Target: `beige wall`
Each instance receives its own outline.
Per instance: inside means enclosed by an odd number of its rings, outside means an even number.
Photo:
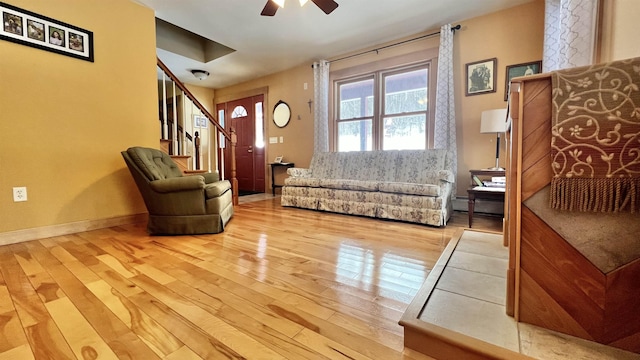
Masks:
[[[640,36],[640,28],[637,24],[637,19],[640,18],[640,1],[636,0],[604,0],[604,12],[602,58],[603,62],[630,58],[640,56],[640,42],[637,41]]]
[[[495,135],[480,133],[480,115],[483,110],[507,107],[504,98],[504,86],[506,66],[525,62],[542,60],[544,12],[544,1],[537,0],[528,4],[485,16],[453,22],[462,24],[462,29],[455,34],[454,64],[456,73],[456,112],[458,123],[458,182],[463,185],[458,187],[458,196],[466,196],[466,185],[469,180],[468,170],[493,166],[495,162]],[[227,88],[217,90],[215,103],[249,95],[253,89],[268,88],[267,113],[267,136],[284,136],[285,142],[281,144],[267,144],[267,160],[271,160],[277,155],[283,154],[286,161],[293,161],[300,167],[308,167],[313,151],[313,115],[309,113],[308,101],[313,99],[313,74],[309,63],[296,68]],[[494,57],[498,58],[497,69],[497,92],[488,94],[465,97],[464,64]],[[330,64],[332,72],[421,51],[438,47],[440,37],[433,37],[394,47]],[[280,99],[288,102],[292,109],[292,121],[287,127],[280,129],[274,126],[270,115],[273,105]],[[432,30],[397,40],[400,41],[433,32]],[[500,164],[504,164],[504,149],[502,149]],[[303,89],[304,82],[308,82],[308,90]],[[358,53],[367,49],[360,49],[352,53]],[[296,120],[299,114],[302,120]],[[334,57],[339,58],[349,54]]]
[[[158,135],[154,12],[128,0],[53,0],[49,1],[9,0],[12,5],[92,31],[94,35],[95,63],[88,62],[6,41],[0,41],[0,146],[0,233],[94,219],[103,219],[145,212],[145,208],[119,152],[133,145],[158,147]],[[16,186],[27,186],[28,202],[13,202],[11,189]]]

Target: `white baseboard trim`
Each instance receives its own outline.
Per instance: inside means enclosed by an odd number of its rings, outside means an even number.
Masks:
[[[94,230],[116,226],[129,224],[146,221],[149,218],[147,213],[136,214],[111,218],[90,220],[33,228],[0,233],[0,245],[6,245],[28,241],[71,234],[81,232]]]
[[[480,199],[475,200],[474,213],[481,213],[501,215],[504,213],[504,203],[499,201],[484,201]],[[452,201],[454,211],[459,211],[468,212],[468,197],[458,197]]]

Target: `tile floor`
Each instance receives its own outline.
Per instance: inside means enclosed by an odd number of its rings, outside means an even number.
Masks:
[[[578,359],[582,360],[609,359],[640,359],[640,354],[636,354],[522,323],[518,323],[505,313],[506,272],[508,257],[508,249],[502,246],[502,235],[469,231],[465,231],[451,257],[420,317],[422,320],[537,359]]]

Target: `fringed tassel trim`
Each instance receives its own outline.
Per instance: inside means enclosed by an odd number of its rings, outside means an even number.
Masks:
[[[640,179],[636,178],[613,178],[584,179],[578,178],[553,178],[551,184],[551,189],[550,204],[551,208],[558,210],[589,212],[600,212],[613,213],[627,211],[632,213],[640,212]]]

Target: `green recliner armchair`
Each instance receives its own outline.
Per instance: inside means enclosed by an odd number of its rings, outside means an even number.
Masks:
[[[233,215],[233,210],[231,184],[228,180],[220,180],[217,172],[198,175],[184,176],[170,156],[160,150],[141,147],[132,147],[121,153],[132,175],[143,198],[149,213],[149,219],[147,229],[150,234],[194,234],[217,233],[224,231],[224,227]]]

